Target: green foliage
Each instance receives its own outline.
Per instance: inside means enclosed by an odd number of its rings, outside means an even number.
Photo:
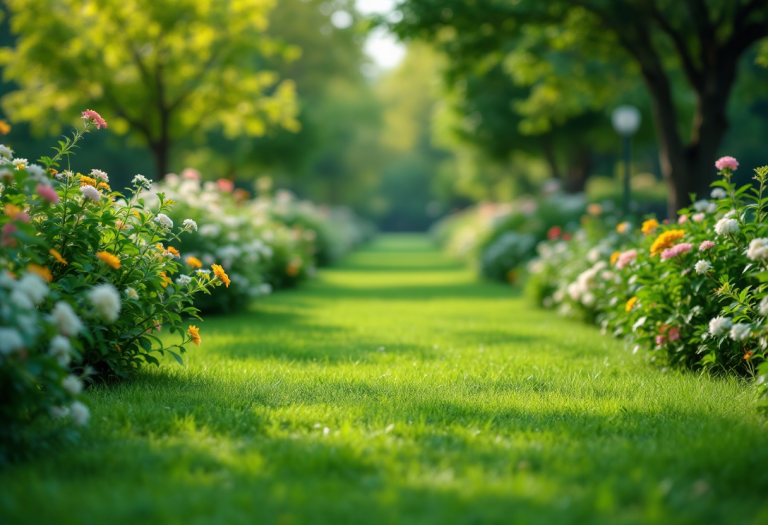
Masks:
[[[3,108],[13,120],[32,122],[35,126],[48,129],[75,108],[86,106],[101,108],[117,133],[132,132],[148,144],[156,158],[158,176],[165,176],[170,145],[180,138],[212,129],[221,129],[227,137],[264,135],[272,125],[297,130],[295,88],[291,81],[280,81],[277,73],[264,67],[267,58],[279,55],[287,59],[295,57],[299,50],[281,44],[265,35],[272,2],[268,0],[227,1],[209,0],[140,0],[129,2],[118,0],[12,0],[8,3],[12,30],[18,35],[15,48],[4,48],[0,53],[5,79],[15,81],[19,89],[3,97]]]

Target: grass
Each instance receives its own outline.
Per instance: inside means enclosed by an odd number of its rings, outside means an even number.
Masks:
[[[431,248],[423,236],[386,236],[302,289],[276,294],[243,315],[209,319],[202,327],[203,347],[191,350],[185,368],[169,362],[121,385],[91,389],[93,421],[80,443],[0,471],[0,524],[273,524],[330,523],[403,524],[768,523],[768,447],[765,427],[757,412],[751,387],[739,381],[661,371],[595,330],[534,309],[506,286],[479,282]]]

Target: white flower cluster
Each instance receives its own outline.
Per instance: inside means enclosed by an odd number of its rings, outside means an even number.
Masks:
[[[761,260],[768,258],[768,238],[756,238],[751,241],[747,250],[746,254],[749,259],[754,261]]]
[[[113,285],[109,284],[102,284],[96,286],[89,291],[88,296],[94,309],[98,315],[108,322],[111,323],[117,320],[121,307],[120,295]]]
[[[80,190],[84,198],[96,202],[100,201],[101,196],[98,190],[92,186],[88,185],[82,185]]]
[[[151,183],[144,175],[139,174],[134,176],[132,180],[132,184],[140,189],[143,188],[147,189],[151,188]]]
[[[160,213],[155,217],[155,221],[162,227],[168,230],[173,229],[173,221],[165,214]]]
[[[727,216],[717,222],[714,228],[717,235],[722,236],[734,234],[739,231],[739,225],[737,220],[730,218]]]

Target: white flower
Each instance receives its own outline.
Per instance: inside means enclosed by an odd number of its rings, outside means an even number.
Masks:
[[[22,289],[16,289],[11,293],[10,300],[14,305],[20,309],[27,310],[31,310],[35,306],[32,300]]]
[[[13,157],[13,150],[12,150],[7,146],[3,144],[0,144],[0,157],[2,157],[10,159]]]
[[[49,409],[50,416],[54,419],[60,419],[64,418],[69,415],[70,411],[69,407],[53,406]]]
[[[220,226],[213,224],[206,224],[201,227],[199,231],[200,234],[205,237],[217,237],[220,233]]]
[[[24,169],[26,168],[28,164],[28,160],[24,158],[17,158],[12,161],[12,165],[13,165],[18,169]]]
[[[97,169],[92,169],[90,175],[94,177],[95,178],[99,178],[103,180],[104,182],[108,183],[109,179],[107,173],[101,170]]]
[[[140,174],[136,174],[132,180],[132,184],[141,188],[142,187],[149,189],[151,186],[151,182],[144,176]]]
[[[191,278],[189,276],[185,275],[180,275],[176,282],[180,285],[183,286],[187,285],[191,282]]]
[[[195,221],[191,219],[186,219],[183,221],[183,225],[185,229],[197,231],[198,227]]]
[[[697,273],[700,274],[704,275],[705,274],[712,268],[712,264],[709,261],[701,260],[695,264],[694,268]]]
[[[198,274],[203,274],[207,275],[210,274],[210,270],[204,269],[199,269],[194,272]]]
[[[26,294],[34,304],[39,304],[47,296],[49,291],[47,283],[39,276],[33,273],[26,273],[19,281],[16,288]]]
[[[0,354],[7,355],[13,352],[20,350],[24,347],[24,342],[19,331],[14,328],[0,327]]]
[[[260,292],[262,294],[267,295],[271,293],[272,291],[272,287],[269,283],[264,283],[259,286]]]
[[[726,217],[718,221],[714,228],[717,235],[726,235],[738,233],[739,229],[738,221],[734,219]]]
[[[730,336],[732,340],[739,341],[743,341],[749,336],[751,327],[749,324],[738,323],[740,324],[734,324],[730,332]]]
[[[77,395],[81,393],[83,388],[83,384],[81,380],[77,377],[70,374],[62,381],[62,386],[66,391],[72,395]]]
[[[44,168],[36,164],[30,164],[26,169],[27,171],[33,179],[43,179],[40,181],[47,184],[49,182],[47,178],[45,178],[45,172]]]
[[[128,287],[124,292],[127,298],[130,299],[138,299],[139,295],[138,294],[134,288]]]
[[[92,200],[97,202],[100,200],[101,196],[97,189],[92,186],[88,185],[82,185],[80,190],[84,198]]]
[[[719,335],[731,328],[732,324],[732,320],[730,318],[726,318],[718,316],[712,319],[709,324],[709,331],[711,335]]]
[[[14,287],[16,283],[15,279],[8,271],[4,270],[0,272],[0,286],[6,289],[10,289]]]
[[[706,216],[704,213],[695,213],[697,214],[693,214],[691,218],[694,222],[699,223],[705,220]]]
[[[74,401],[71,406],[71,412],[74,422],[78,425],[82,426],[86,425],[88,421],[90,416],[88,408],[82,403],[78,401]]]
[[[706,212],[712,214],[716,212],[717,210],[717,204],[715,203],[710,203],[710,204],[707,209]]]
[[[73,336],[80,332],[83,326],[81,321],[75,313],[71,306],[67,303],[63,302],[57,302],[54,307],[51,314],[52,320],[56,325],[59,332],[66,336]]]
[[[763,317],[768,317],[768,296],[764,297],[759,304],[759,309],[760,315],[765,316]]]
[[[71,345],[69,339],[60,335],[56,335],[50,340],[49,355],[55,357],[61,366],[65,366],[70,363],[71,355],[70,357]]]
[[[724,189],[720,188],[714,188],[711,193],[711,198],[713,199],[717,199],[717,200],[726,198],[728,195],[726,191]]]
[[[166,229],[170,229],[173,228],[173,221],[166,215],[161,213],[156,216],[155,221],[156,222]]]
[[[703,212],[707,210],[710,204],[710,202],[706,200],[699,200],[693,204],[694,209],[698,212]]]
[[[97,313],[104,319],[109,322],[114,322],[118,317],[121,306],[120,295],[113,285],[109,284],[102,284],[95,287],[89,291],[88,296]]]
[[[768,238],[756,238],[751,241],[746,253],[748,258],[751,260],[756,260],[765,259],[768,255]]]

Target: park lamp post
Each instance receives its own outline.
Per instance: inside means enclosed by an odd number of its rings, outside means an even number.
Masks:
[[[623,148],[625,169],[624,186],[624,211],[628,216],[630,209],[630,194],[631,152],[631,143],[632,137],[640,126],[641,120],[641,115],[638,109],[630,105],[623,105],[616,108],[612,114],[612,123],[615,130],[623,139]]]

